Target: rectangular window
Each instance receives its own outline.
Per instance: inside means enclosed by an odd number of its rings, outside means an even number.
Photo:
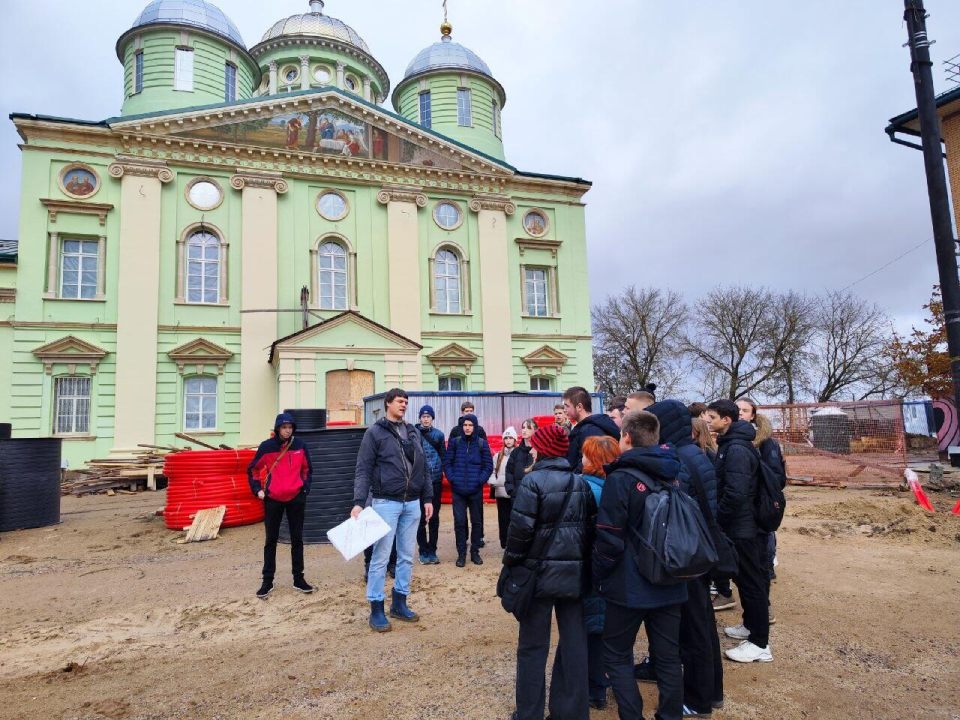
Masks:
[[[175,49],[175,75],[174,90],[192,92],[194,89],[194,55],[192,50],[182,49]]]
[[[499,124],[498,109],[498,105],[495,99],[492,103],[492,123],[495,135],[498,137],[500,136]]]
[[[217,426],[217,379],[212,377],[196,377],[186,379],[184,383],[184,429],[189,430],[215,430]]]
[[[528,268],[525,272],[526,311],[528,315],[536,317],[546,317],[548,313],[548,278],[546,269]]]
[[[463,392],[463,379],[455,376],[443,376],[439,378],[439,392]]]
[[[459,88],[457,96],[458,110],[458,125],[467,127],[472,126],[471,95],[471,91],[466,88]]]
[[[143,88],[144,55],[142,51],[135,54],[135,85],[134,92],[138,93],[142,92]]]
[[[530,390],[536,392],[549,392],[552,390],[550,378],[542,377],[531,378],[530,385]]]
[[[423,127],[430,128],[432,127],[431,93],[429,91],[419,94],[419,111],[420,123]]]
[[[500,105],[496,104],[495,110],[496,126],[496,134],[498,138],[502,138],[502,111]]]
[[[90,377],[59,377],[55,379],[54,418],[54,435],[89,434],[90,420],[90,401],[91,381]]]
[[[82,240],[64,239],[61,248],[61,270],[60,297],[70,299],[94,299],[97,293],[98,279],[98,242]]]
[[[237,80],[237,68],[228,62],[225,66],[225,102],[232,102],[236,100]]]

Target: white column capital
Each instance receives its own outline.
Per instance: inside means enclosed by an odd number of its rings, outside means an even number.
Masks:
[[[495,211],[501,211],[508,215],[513,215],[516,211],[516,206],[509,197],[498,195],[478,195],[471,199],[469,206],[470,210],[478,213],[482,210]]]
[[[165,162],[146,158],[137,158],[125,156],[117,156],[116,161],[109,166],[108,171],[111,176],[118,179],[127,176],[156,178],[163,184],[173,181],[174,175]]]
[[[378,202],[385,205],[393,202],[412,203],[421,208],[426,207],[428,200],[426,195],[421,192],[422,188],[417,187],[395,186],[382,188],[378,193],[377,198]]]
[[[253,170],[238,170],[230,180],[231,186],[237,190],[243,190],[247,188],[270,189],[274,190],[277,194],[285,194],[289,189],[289,185],[280,173],[265,171],[254,171]]]

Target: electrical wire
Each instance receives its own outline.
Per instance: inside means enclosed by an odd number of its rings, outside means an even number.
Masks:
[[[864,276],[858,280],[843,288],[840,292],[842,293],[875,275],[926,244],[933,240],[934,238],[930,237],[885,264],[879,268]]]

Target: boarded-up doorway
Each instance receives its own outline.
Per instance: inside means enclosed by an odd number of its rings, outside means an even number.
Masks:
[[[374,394],[374,373],[369,371],[355,370],[337,370],[326,373],[326,399],[328,422],[340,422],[347,421],[362,424],[363,416],[363,399]]]

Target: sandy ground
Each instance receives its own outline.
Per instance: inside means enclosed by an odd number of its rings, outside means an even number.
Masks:
[[[227,529],[217,541],[181,546],[153,513],[163,502],[163,492],[133,496],[65,498],[61,526],[4,534],[0,540],[0,718],[397,718],[506,718],[512,709],[517,623],[502,611],[493,591],[500,564],[489,545],[484,566],[456,569],[449,507],[443,507],[441,565],[415,568],[413,605],[423,621],[377,636],[367,628],[360,559],[345,564],[330,546],[307,547],[308,578],[319,587],[315,596],[293,593],[288,575],[280,574],[277,591],[265,602],[256,600],[263,528]],[[789,488],[789,516],[781,533],[779,579],[772,594],[778,623],[771,634],[775,663],[749,666],[726,664],[726,707],[717,718],[960,718],[960,518],[941,512],[932,520],[900,493]],[[642,686],[648,719],[656,699],[655,686]],[[598,720],[616,719],[615,703],[591,716]],[[495,513],[487,511],[487,538],[495,543]],[[942,512],[955,502],[944,496],[933,499]],[[725,611],[717,622],[734,625],[737,614]],[[289,555],[281,548],[280,571],[289,568]]]

